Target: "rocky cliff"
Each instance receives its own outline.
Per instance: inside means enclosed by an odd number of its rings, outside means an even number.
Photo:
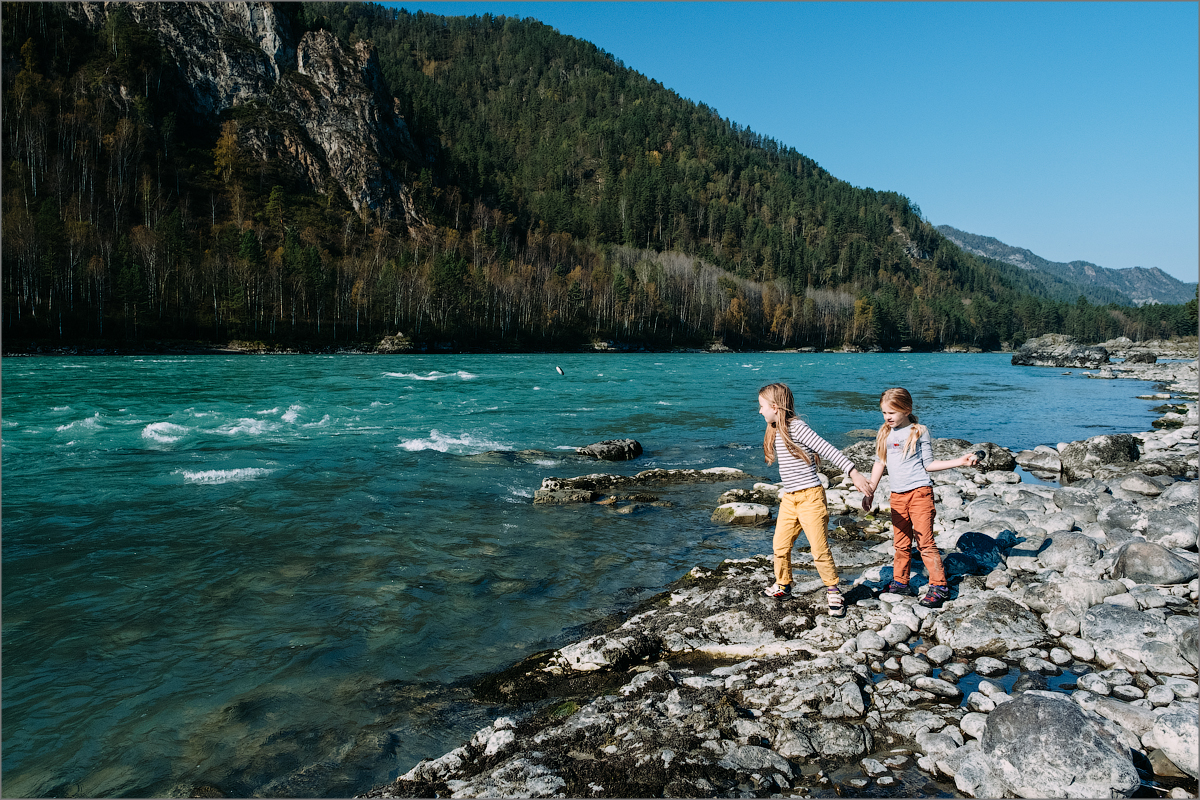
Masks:
[[[103,3],[71,3],[71,15],[98,30],[116,13],[127,13],[133,22],[152,33],[162,51],[163,81],[175,89],[180,119],[211,125],[236,110],[234,130],[242,156],[248,163],[272,162],[318,192],[342,191],[359,213],[370,211],[414,225],[420,225],[404,175],[406,162],[418,166],[422,159],[386,88],[373,47],[362,41],[348,48],[325,30],[297,34],[287,16],[268,3]],[[122,87],[120,103],[138,95],[138,87]]]

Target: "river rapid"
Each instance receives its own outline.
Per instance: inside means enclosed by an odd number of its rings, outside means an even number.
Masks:
[[[756,392],[779,380],[793,387],[801,416],[838,448],[852,444],[848,431],[879,426],[878,394],[890,385],[908,387],[933,437],[990,441],[1015,450],[1108,433],[1148,431],[1154,403],[1132,399],[1151,387],[1137,382],[1088,380],[1053,369],[1011,366],[1006,354],[634,354],[35,357],[3,362],[3,796],[185,796],[207,786],[228,796],[347,796],[387,782],[422,759],[449,751],[497,711],[472,701],[461,681],[579,636],[587,624],[650,596],[694,566],[770,552],[770,529],[724,528],[708,520],[720,492],[749,482],[669,488],[658,493],[673,505],[624,514],[605,506],[535,507],[531,500],[543,477],[665,468],[735,467],[774,482],[779,475],[763,463]],[[577,446],[625,436],[639,440],[647,452],[634,462],[597,464],[574,455]]]

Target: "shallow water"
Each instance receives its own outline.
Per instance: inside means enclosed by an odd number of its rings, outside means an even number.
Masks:
[[[1153,402],[1132,399],[1151,388],[1140,382],[1087,380],[1057,370],[1013,367],[1002,354],[581,354],[523,355],[10,358],[3,362],[3,767],[5,796],[162,796],[208,784],[235,796],[344,796],[363,791],[461,743],[491,711],[447,685],[567,640],[581,626],[651,595],[695,565],[769,552],[770,531],[722,528],[708,521],[723,484],[662,489],[672,508],[535,507],[530,502],[543,477],[664,468],[732,466],[773,481],[778,475],[762,463],[758,387],[780,379],[793,386],[802,416],[839,448],[852,443],[844,432],[879,425],[878,395],[887,386],[907,386],[934,436],[996,442],[1013,449],[1151,428]],[[573,456],[575,446],[623,436],[640,440],[647,453],[635,462],[599,465]]]

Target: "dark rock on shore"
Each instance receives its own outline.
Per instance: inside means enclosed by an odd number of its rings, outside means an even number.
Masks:
[[[621,439],[619,440],[608,440],[591,444],[587,446],[578,448],[576,452],[581,455],[590,456],[599,460],[614,461],[632,460],[643,454],[643,446],[634,439]]]
[[[1103,346],[1082,346],[1072,337],[1061,334],[1049,334],[1026,341],[1013,355],[1011,365],[1087,368],[1093,368],[1109,363],[1109,353]]]

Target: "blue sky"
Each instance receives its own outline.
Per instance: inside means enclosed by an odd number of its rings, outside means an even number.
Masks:
[[[856,185],[903,193],[920,207],[928,221],[994,237],[1053,261],[1085,260],[1109,268],[1158,267],[1181,280],[1196,281],[1200,254],[1200,87],[1200,4],[1193,2],[763,2],[400,2],[387,5],[448,15],[492,14],[536,18],[562,33],[590,41],[670,89],[807,155],[835,176]]]

